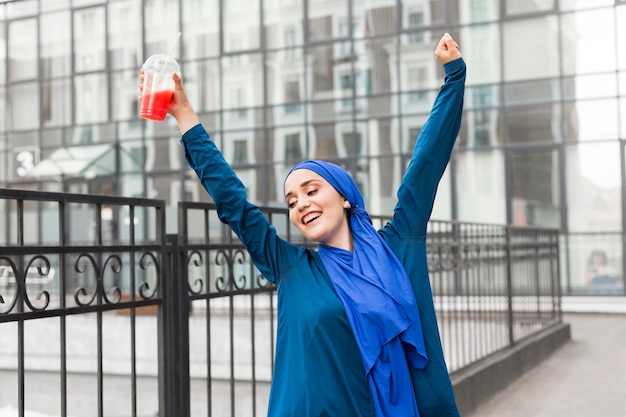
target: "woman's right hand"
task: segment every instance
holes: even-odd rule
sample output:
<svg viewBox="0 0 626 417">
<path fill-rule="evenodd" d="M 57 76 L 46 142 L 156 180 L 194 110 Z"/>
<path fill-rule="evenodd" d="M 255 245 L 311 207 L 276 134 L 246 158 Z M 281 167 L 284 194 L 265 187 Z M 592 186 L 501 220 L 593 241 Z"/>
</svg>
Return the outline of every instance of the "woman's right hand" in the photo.
<svg viewBox="0 0 626 417">
<path fill-rule="evenodd" d="M 182 134 L 184 133 L 189 129 L 199 123 L 199 120 L 192 106 L 189 101 L 182 83 L 182 79 L 178 73 L 174 73 L 172 76 L 175 86 L 173 96 L 168 107 L 168 113 L 172 115 L 177 121 Z"/>
<path fill-rule="evenodd" d="M 181 77 L 176 72 L 172 76 L 175 85 L 173 95 L 167 110 L 177 121 L 180 130 L 183 134 L 192 127 L 199 123 L 199 120 L 193 108 L 188 99 L 182 83 Z M 140 73 L 140 83 L 139 88 L 141 92 L 143 91 L 144 71 L 143 68 Z M 138 99 L 141 100 L 141 95 Z"/>
</svg>

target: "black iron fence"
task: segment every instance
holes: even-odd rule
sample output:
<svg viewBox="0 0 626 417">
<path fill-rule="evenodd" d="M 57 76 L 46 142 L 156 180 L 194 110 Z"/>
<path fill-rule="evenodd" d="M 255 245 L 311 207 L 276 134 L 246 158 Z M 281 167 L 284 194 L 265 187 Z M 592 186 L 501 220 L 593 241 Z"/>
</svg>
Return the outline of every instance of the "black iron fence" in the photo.
<svg viewBox="0 0 626 417">
<path fill-rule="evenodd" d="M 218 220 L 213 204 L 180 203 L 178 207 L 178 235 L 166 235 L 164 201 L 96 196 L 3 190 L 0 199 L 6 218 L 0 229 L 0 407 L 14 407 L 20 417 L 30 410 L 61 416 L 157 416 L 164 417 L 265 415 L 272 374 L 276 323 L 274 286 L 265 281 L 232 231 Z M 428 252 L 431 281 L 446 358 L 452 374 L 561 321 L 558 230 L 518 228 L 496 225 L 433 221 L 429 225 Z M 297 244 L 307 244 L 292 227 L 284 209 L 262 208 L 281 236 Z M 375 224 L 381 226 L 388 218 L 374 217 Z"/>
</svg>

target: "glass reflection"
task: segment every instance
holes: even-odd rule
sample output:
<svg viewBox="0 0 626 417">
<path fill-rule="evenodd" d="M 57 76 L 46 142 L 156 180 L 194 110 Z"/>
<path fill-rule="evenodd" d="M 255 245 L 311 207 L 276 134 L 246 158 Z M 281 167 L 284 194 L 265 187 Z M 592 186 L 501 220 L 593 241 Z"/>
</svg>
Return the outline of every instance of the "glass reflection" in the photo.
<svg viewBox="0 0 626 417">
<path fill-rule="evenodd" d="M 561 36 L 563 44 L 563 51 L 564 61 L 563 72 L 568 75 L 590 73 L 605 71 L 615 71 L 616 67 L 615 22 L 615 17 L 612 9 L 601 9 L 596 10 L 577 12 L 563 15 L 561 19 L 564 30 Z"/>
<path fill-rule="evenodd" d="M 43 77 L 49 77 L 66 76 L 71 73 L 71 49 L 70 14 L 66 11 L 62 12 L 41 15 L 41 36 L 40 37 L 41 47 L 40 51 L 41 55 L 40 60 L 42 67 L 42 73 Z"/>
<path fill-rule="evenodd" d="M 618 124 L 617 99 L 604 99 L 602 100 L 580 100 L 576 102 L 575 107 L 571 107 L 569 117 L 576 121 L 576 130 L 572 131 L 568 130 L 566 132 L 568 140 L 592 140 L 613 139 L 618 136 Z"/>
<path fill-rule="evenodd" d="M 115 69 L 124 68 L 132 68 L 136 71 L 142 64 L 141 23 L 140 3 L 134 0 L 117 1 L 108 5 L 108 41 L 110 66 Z"/>
<path fill-rule="evenodd" d="M 38 36 L 37 21 L 34 19 L 21 20 L 10 22 L 8 28 L 8 37 L 9 45 L 8 54 L 9 66 L 8 71 L 10 81 L 15 81 L 33 79 L 37 77 L 37 40 Z"/>
<path fill-rule="evenodd" d="M 212 57 L 219 55 L 220 51 L 219 46 L 219 0 L 184 0 L 182 5 L 183 17 L 184 36 L 181 37 L 181 41 L 184 46 L 185 56 L 188 59 L 192 59 Z"/>
<path fill-rule="evenodd" d="M 224 52 L 234 52 L 259 48 L 261 36 L 260 31 L 260 13 L 258 0 L 230 0 L 221 2 L 223 15 L 223 48 Z"/>
<path fill-rule="evenodd" d="M 558 25 L 558 19 L 554 16 L 548 15 L 535 18 L 506 21 L 503 24 L 502 40 L 503 44 L 503 56 L 504 80 L 510 82 L 522 80 L 556 77 L 560 74 L 560 49 Z M 575 38 L 574 34 L 570 34 L 571 37 L 564 37 L 563 43 L 570 42 Z"/>
<path fill-rule="evenodd" d="M 401 9 L 403 13 L 402 20 L 402 25 L 403 29 L 415 29 L 420 27 L 443 23 L 445 22 L 447 10 L 446 9 L 447 2 L 444 0 L 401 0 Z"/>
<path fill-rule="evenodd" d="M 464 221 L 502 224 L 506 223 L 506 203 L 505 180 L 504 175 L 494 175 L 494 172 L 504 172 L 504 153 L 500 150 L 484 150 L 480 152 L 457 152 L 454 157 L 455 163 L 455 177 L 459 220 Z"/>
<path fill-rule="evenodd" d="M 606 231 L 613 231 L 620 230 L 622 225 L 621 217 L 622 213 L 620 171 L 620 158 L 619 143 L 604 143 L 582 144 L 566 147 L 567 168 L 568 222 L 569 229 L 573 232 Z"/>
<path fill-rule="evenodd" d="M 105 58 L 106 33 L 105 22 L 105 12 L 104 7 L 94 7 L 92 8 L 76 10 L 73 17 L 74 31 L 74 63 L 76 71 L 89 71 L 93 70 L 104 69 L 106 61 Z"/>
<path fill-rule="evenodd" d="M 520 226 L 532 226 L 560 228 L 560 194 L 559 161 L 557 151 L 553 150 L 549 151 L 525 152 L 515 152 L 510 157 L 511 197 L 511 223 Z"/>
<path fill-rule="evenodd" d="M 498 24 L 485 24 L 472 26 L 462 29 L 459 43 L 461 51 L 465 60 L 472 63 L 472 70 L 468 71 L 466 84 L 471 85 L 487 83 L 496 83 L 501 80 L 500 55 L 500 46 L 501 38 Z"/>
<path fill-rule="evenodd" d="M 506 143 L 562 142 L 561 121 L 561 108 L 556 104 L 535 104 L 531 105 L 518 106 L 504 109 L 504 119 L 503 132 Z"/>
</svg>

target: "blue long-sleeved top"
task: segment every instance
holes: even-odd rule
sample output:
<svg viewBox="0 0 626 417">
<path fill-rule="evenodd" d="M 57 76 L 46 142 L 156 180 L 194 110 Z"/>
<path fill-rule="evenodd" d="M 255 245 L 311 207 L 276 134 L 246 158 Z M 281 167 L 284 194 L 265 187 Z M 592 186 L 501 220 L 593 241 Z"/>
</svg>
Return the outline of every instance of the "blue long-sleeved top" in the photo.
<svg viewBox="0 0 626 417">
<path fill-rule="evenodd" d="M 215 202 L 220 220 L 228 224 L 243 242 L 256 266 L 266 278 L 277 285 L 278 303 L 278 321 L 274 375 L 268 409 L 268 417 L 333 417 L 346 416 L 375 417 L 372 397 L 358 348 L 346 316 L 345 308 L 339 299 L 317 251 L 293 245 L 280 238 L 263 213 L 253 204 L 246 200 L 246 189 L 202 126 L 196 125 L 184 134 L 181 140 L 187 161 Z M 429 362 L 423 370 L 411 369 L 411 377 L 421 417 L 456 417 L 458 413 L 440 342 L 426 262 L 426 226 L 431 213 L 438 184 L 448 162 L 460 127 L 466 69 L 462 58 L 443 65 L 446 76 L 428 119 L 422 129 L 397 195 L 398 201 L 391 221 L 379 231 L 381 235 L 406 269 L 416 296 Z"/>
</svg>

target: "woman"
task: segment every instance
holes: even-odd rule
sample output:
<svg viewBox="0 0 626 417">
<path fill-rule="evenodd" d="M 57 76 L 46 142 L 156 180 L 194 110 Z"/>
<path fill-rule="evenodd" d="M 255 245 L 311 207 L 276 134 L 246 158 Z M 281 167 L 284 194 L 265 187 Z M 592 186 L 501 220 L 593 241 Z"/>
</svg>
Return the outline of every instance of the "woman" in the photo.
<svg viewBox="0 0 626 417">
<path fill-rule="evenodd" d="M 414 149 L 411 161 L 398 192 L 398 202 L 391 222 L 377 232 L 372 226 L 361 195 L 348 173 L 336 165 L 321 161 L 305 161 L 295 166 L 285 179 L 285 198 L 291 221 L 306 238 L 319 244 L 317 251 L 295 246 L 281 239 L 260 210 L 246 200 L 246 189 L 202 126 L 184 91 L 180 77 L 174 74 L 175 92 L 168 109 L 179 125 L 186 159 L 216 203 L 220 220 L 228 224 L 243 242 L 256 266 L 266 278 L 277 285 L 278 303 L 278 322 L 275 366 L 268 410 L 268 416 L 315 417 L 390 417 L 407 416 L 438 417 L 459 415 L 443 355 L 436 321 L 426 262 L 426 227 L 433 205 L 437 186 L 448 162 L 460 126 L 465 78 L 465 65 L 455 41 L 446 32 L 436 47 L 435 55 L 446 71 L 445 81 Z"/>
</svg>

